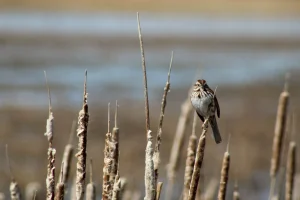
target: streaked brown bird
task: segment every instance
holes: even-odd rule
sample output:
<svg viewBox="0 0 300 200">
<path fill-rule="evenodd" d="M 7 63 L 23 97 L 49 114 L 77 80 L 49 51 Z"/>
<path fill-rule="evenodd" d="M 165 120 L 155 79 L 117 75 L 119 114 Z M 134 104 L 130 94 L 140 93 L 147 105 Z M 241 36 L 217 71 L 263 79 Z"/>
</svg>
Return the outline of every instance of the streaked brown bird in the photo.
<svg viewBox="0 0 300 200">
<path fill-rule="evenodd" d="M 220 117 L 220 109 L 219 104 L 217 98 L 212 89 L 210 89 L 205 80 L 201 79 L 196 81 L 194 85 L 193 91 L 190 96 L 192 104 L 202 122 L 207 118 L 209 118 L 209 122 L 212 129 L 213 135 L 214 138 L 216 143 L 221 143 L 222 139 L 219 130 L 215 114 L 216 112 L 219 119 Z"/>
</svg>

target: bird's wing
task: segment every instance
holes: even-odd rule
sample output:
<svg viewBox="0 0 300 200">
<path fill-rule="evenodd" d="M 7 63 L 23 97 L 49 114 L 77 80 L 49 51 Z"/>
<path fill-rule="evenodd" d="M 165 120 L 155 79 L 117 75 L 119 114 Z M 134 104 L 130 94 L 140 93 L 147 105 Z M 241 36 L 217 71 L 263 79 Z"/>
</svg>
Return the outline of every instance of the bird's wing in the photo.
<svg viewBox="0 0 300 200">
<path fill-rule="evenodd" d="M 197 115 L 198 115 L 202 122 L 204 122 L 204 117 L 202 116 L 196 111 Z"/>
<path fill-rule="evenodd" d="M 214 101 L 217 111 L 217 115 L 219 119 L 220 117 L 220 109 L 218 101 L 216 95 L 214 95 Z M 208 87 L 207 90 L 209 90 L 213 95 L 214 93 L 214 91 Z"/>
</svg>

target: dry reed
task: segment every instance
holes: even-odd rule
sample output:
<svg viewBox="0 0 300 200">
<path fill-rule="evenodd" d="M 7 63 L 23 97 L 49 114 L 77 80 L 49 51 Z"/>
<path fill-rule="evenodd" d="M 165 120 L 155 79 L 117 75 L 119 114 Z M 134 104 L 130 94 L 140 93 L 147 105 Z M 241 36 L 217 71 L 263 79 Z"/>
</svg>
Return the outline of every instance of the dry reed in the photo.
<svg viewBox="0 0 300 200">
<path fill-rule="evenodd" d="M 276 119 L 275 130 L 273 141 L 272 154 L 270 171 L 271 183 L 270 188 L 269 199 L 271 199 L 273 195 L 276 181 L 276 178 L 280 164 L 283 141 L 286 123 L 286 121 L 288 110 L 289 95 L 288 88 L 288 75 L 286 78 L 285 86 L 283 91 L 280 95 L 279 100 Z"/>
<path fill-rule="evenodd" d="M 165 110 L 167 102 L 167 95 L 170 90 L 170 75 L 172 66 L 173 58 L 173 53 L 172 51 L 171 57 L 170 64 L 169 68 L 167 81 L 165 86 L 161 104 L 161 109 L 160 113 L 158 129 L 157 133 L 156 140 L 155 148 L 153 156 L 155 180 L 156 185 L 157 184 L 158 178 L 158 170 L 160 162 L 160 149 L 162 133 L 162 129 L 165 112 Z"/>
<path fill-rule="evenodd" d="M 64 163 L 63 162 L 61 168 L 60 177 L 61 177 L 59 182 L 56 187 L 56 189 L 55 200 L 63 200 L 64 198 L 65 189 L 63 180 L 63 176 L 64 170 L 63 172 L 64 167 Z"/>
<path fill-rule="evenodd" d="M 110 103 L 108 103 L 108 128 L 107 132 L 105 136 L 104 155 L 103 177 L 102 190 L 102 198 L 103 200 L 107 200 L 110 199 L 111 196 L 112 186 L 110 182 L 110 177 L 112 166 L 112 161 L 110 153 L 111 140 L 110 123 Z"/>
<path fill-rule="evenodd" d="M 23 199 L 21 197 L 20 189 L 18 184 L 16 180 L 13 175 L 9 159 L 8 149 L 8 145 L 6 145 L 6 157 L 9 173 L 11 178 L 10 187 L 10 192 L 11 200 L 19 200 Z"/>
<path fill-rule="evenodd" d="M 292 141 L 291 143 L 290 141 L 289 147 L 287 160 L 286 173 L 285 193 L 285 200 L 292 200 L 293 194 L 294 184 L 294 180 L 296 168 L 296 143 Z"/>
<path fill-rule="evenodd" d="M 192 178 L 189 191 L 188 200 L 195 200 L 197 191 L 198 184 L 200 177 L 200 172 L 204 156 L 204 153 L 206 141 L 206 134 L 208 127 L 208 119 L 205 119 L 205 120 L 202 127 L 203 128 L 202 133 L 198 142 L 196 155 L 195 158 L 194 168 L 193 171 Z"/>
<path fill-rule="evenodd" d="M 228 183 L 229 174 L 230 164 L 229 144 L 229 142 L 228 140 L 227 149 L 225 153 L 224 153 L 222 165 L 221 174 L 219 190 L 218 195 L 218 200 L 225 200 L 227 187 Z M 229 135 L 229 139 L 230 141 L 230 137 Z"/>
<path fill-rule="evenodd" d="M 87 184 L 86 189 L 86 200 L 96 200 L 96 189 L 95 185 L 93 181 L 93 172 L 92 159 L 90 159 L 90 169 L 89 167 L 90 175 L 90 182 Z"/>
<path fill-rule="evenodd" d="M 162 182 L 158 182 L 157 185 L 156 193 L 156 197 L 155 200 L 159 200 L 161 195 L 162 188 L 163 184 Z"/>
<path fill-rule="evenodd" d="M 46 72 L 44 72 L 46 82 L 46 86 L 48 91 L 49 109 L 49 116 L 46 122 L 46 131 L 44 135 L 47 136 L 49 146 L 48 147 L 48 164 L 47 168 L 46 187 L 46 192 L 47 190 L 46 196 L 47 200 L 54 200 L 55 196 L 55 157 L 56 151 L 53 147 L 52 149 L 53 141 L 53 121 L 54 119 L 52 109 L 51 100 L 51 96 L 49 86 L 48 84 Z"/>
<path fill-rule="evenodd" d="M 174 182 L 175 182 L 176 174 L 180 157 L 180 152 L 182 152 L 182 150 L 184 139 L 185 130 L 190 118 L 190 114 L 192 110 L 192 106 L 190 102 L 190 98 L 189 96 L 192 89 L 191 87 L 188 94 L 188 97 L 183 103 L 181 106 L 181 114 L 180 114 L 177 126 L 176 131 L 171 150 L 170 159 L 167 168 L 167 179 L 168 179 L 166 191 L 166 200 L 170 200 L 172 197 L 172 193 Z"/>
<path fill-rule="evenodd" d="M 86 154 L 87 140 L 87 133 L 89 118 L 88 110 L 87 97 L 87 69 L 85 72 L 84 89 L 83 100 L 83 104 L 82 108 L 79 112 L 78 121 L 78 127 L 77 131 L 78 143 L 78 153 L 76 154 L 77 160 L 76 181 L 76 199 L 78 200 L 82 200 L 84 197 L 85 184 L 86 168 L 86 160 L 87 152 Z"/>
<path fill-rule="evenodd" d="M 153 155 L 153 144 L 152 139 L 153 141 L 152 133 L 150 129 L 149 105 L 148 94 L 147 80 L 147 76 L 145 58 L 143 43 L 140 24 L 139 13 L 137 13 L 138 32 L 140 45 L 141 52 L 142 64 L 144 80 L 144 89 L 145 111 L 146 123 L 147 143 L 146 147 L 145 164 L 145 195 L 144 199 L 147 200 L 155 200 L 156 187 L 154 170 Z"/>
<path fill-rule="evenodd" d="M 195 111 L 194 113 L 193 124 L 192 133 L 189 139 L 189 141 L 187 151 L 187 155 L 185 169 L 184 180 L 184 184 L 183 199 L 186 200 L 188 199 L 189 192 L 191 180 L 192 180 L 193 171 L 195 162 L 195 158 L 197 145 L 196 126 L 198 118 L 198 117 Z"/>
<path fill-rule="evenodd" d="M 112 131 L 111 140 L 111 145 L 110 151 L 112 162 L 112 169 L 110 175 L 110 180 L 112 187 L 114 184 L 116 175 L 117 175 L 119 164 L 119 128 L 117 127 L 118 109 L 118 104 L 116 100 L 115 117 L 115 125 Z"/>
<path fill-rule="evenodd" d="M 76 127 L 76 121 L 74 120 L 72 124 L 71 132 L 70 135 L 68 143 L 65 147 L 63 155 L 62 163 L 64 163 L 63 166 L 63 172 L 65 173 L 61 173 L 59 179 L 60 181 L 61 179 L 64 184 L 66 190 L 67 183 L 68 183 L 71 166 L 73 155 L 74 150 L 73 143 L 73 139 Z"/>
</svg>

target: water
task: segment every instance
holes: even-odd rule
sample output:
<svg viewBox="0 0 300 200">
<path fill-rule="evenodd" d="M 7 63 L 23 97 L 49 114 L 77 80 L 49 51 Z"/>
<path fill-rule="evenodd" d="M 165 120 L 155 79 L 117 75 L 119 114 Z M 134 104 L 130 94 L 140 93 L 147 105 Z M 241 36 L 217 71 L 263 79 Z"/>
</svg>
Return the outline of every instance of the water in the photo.
<svg viewBox="0 0 300 200">
<path fill-rule="evenodd" d="M 140 51 L 137 39 L 136 13 L 102 13 L 90 14 L 68 13 L 27 13 L 1 12 L 0 17 L 0 36 L 6 34 L 13 34 L 19 37 L 31 35 L 40 36 L 59 35 L 62 39 L 71 36 L 97 37 L 106 39 L 121 38 L 128 40 L 136 39 L 132 45 L 115 44 L 111 46 L 102 46 L 90 42 L 77 44 L 70 42 L 60 45 L 57 41 L 52 43 L 35 42 L 34 40 L 17 42 L 3 42 L 0 46 L 0 65 L 1 69 L 0 80 L 1 91 L 0 98 L 0 105 L 4 106 L 11 105 L 46 105 L 43 71 L 47 69 L 48 79 L 53 90 L 54 105 L 61 96 L 65 101 L 60 103 L 79 105 L 81 101 L 82 87 L 84 70 L 88 69 L 88 84 L 89 92 L 96 102 L 96 97 L 101 96 L 103 101 L 114 98 L 139 99 L 143 98 L 141 91 L 143 86 Z M 171 52 L 174 49 L 174 60 L 171 78 L 172 88 L 188 88 L 198 69 L 200 69 L 200 77 L 205 78 L 212 86 L 223 85 L 249 84 L 256 80 L 269 79 L 290 70 L 299 69 L 300 57 L 300 46 L 286 46 L 280 47 L 252 45 L 221 45 L 213 46 L 190 45 L 187 41 L 193 39 L 214 38 L 224 40 L 239 38 L 247 40 L 259 39 L 263 40 L 271 38 L 279 41 L 292 40 L 296 42 L 300 41 L 300 18 L 275 18 L 263 19 L 252 17 L 243 17 L 239 18 L 227 17 L 222 18 L 202 16 L 141 14 L 141 21 L 144 38 L 178 38 L 179 42 L 174 41 L 164 46 L 145 45 L 147 69 L 150 92 L 153 93 L 164 86 L 166 79 Z"/>
</svg>

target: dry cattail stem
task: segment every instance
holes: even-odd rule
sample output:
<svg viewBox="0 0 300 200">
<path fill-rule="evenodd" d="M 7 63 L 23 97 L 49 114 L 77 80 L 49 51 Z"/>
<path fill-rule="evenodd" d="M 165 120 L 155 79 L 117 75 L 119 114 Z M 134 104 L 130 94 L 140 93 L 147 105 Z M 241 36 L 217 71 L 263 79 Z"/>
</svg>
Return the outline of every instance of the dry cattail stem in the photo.
<svg viewBox="0 0 300 200">
<path fill-rule="evenodd" d="M 238 187 L 238 183 L 236 182 L 234 187 L 233 196 L 233 200 L 240 200 L 240 195 Z"/>
<path fill-rule="evenodd" d="M 165 86 L 161 104 L 161 108 L 159 120 L 159 124 L 157 133 L 156 140 L 155 148 L 153 158 L 155 174 L 155 182 L 157 185 L 158 175 L 158 170 L 160 162 L 160 149 L 162 133 L 163 120 L 164 118 L 166 105 L 167 103 L 167 95 L 170 89 L 170 75 L 172 66 L 173 58 L 173 52 L 172 52 L 170 64 L 167 81 Z"/>
<path fill-rule="evenodd" d="M 161 195 L 162 188 L 163 184 L 162 182 L 158 182 L 157 184 L 156 195 L 156 200 L 159 200 Z"/>
<path fill-rule="evenodd" d="M 87 184 L 86 191 L 86 200 L 96 200 L 96 189 L 95 185 L 93 181 L 93 174 L 92 159 L 90 159 L 90 183 Z"/>
<path fill-rule="evenodd" d="M 290 142 L 289 146 L 287 162 L 286 171 L 286 175 L 285 192 L 285 200 L 292 200 L 293 196 L 294 180 L 296 168 L 296 143 L 294 142 Z"/>
<path fill-rule="evenodd" d="M 51 100 L 51 96 L 49 86 L 48 84 L 46 72 L 44 72 L 45 76 L 46 84 L 48 92 L 49 106 L 49 116 L 46 123 L 46 131 L 44 135 L 47 136 L 48 141 L 49 145 L 48 150 L 48 164 L 47 169 L 46 188 L 46 196 L 47 200 L 54 200 L 55 196 L 55 157 L 56 151 L 53 147 L 52 149 L 53 137 L 53 121 L 54 119 L 52 109 Z"/>
<path fill-rule="evenodd" d="M 152 158 L 153 154 L 152 139 L 152 134 L 150 129 L 148 132 L 148 139 L 146 149 L 145 168 L 145 195 L 144 200 L 154 200 L 156 195 L 155 181 L 154 172 L 154 166 Z"/>
<path fill-rule="evenodd" d="M 218 195 L 218 200 L 225 200 L 226 195 L 226 191 L 227 187 L 229 174 L 230 162 L 230 156 L 229 151 L 227 146 L 227 150 L 224 154 L 222 165 L 221 173 L 220 184 Z"/>
<path fill-rule="evenodd" d="M 62 161 L 62 163 L 60 177 L 61 177 L 59 182 L 56 187 L 56 191 L 55 200 L 63 200 L 64 198 L 64 189 L 65 189 L 63 180 L 63 176 L 64 170 L 63 172 L 64 166 L 63 168 L 64 164 Z"/>
<path fill-rule="evenodd" d="M 78 200 L 82 200 L 84 197 L 85 182 L 86 170 L 86 160 L 87 152 L 86 154 L 87 140 L 87 133 L 89 118 L 88 110 L 87 97 L 87 90 L 86 86 L 87 78 L 87 69 L 85 72 L 84 91 L 83 100 L 83 104 L 82 108 L 79 113 L 78 119 L 78 123 L 77 136 L 79 141 L 78 144 L 78 153 L 76 154 L 77 160 L 76 182 L 76 199 Z"/>
<path fill-rule="evenodd" d="M 69 141 L 67 145 L 65 147 L 63 155 L 62 163 L 64 163 L 63 166 L 63 172 L 65 173 L 61 173 L 61 176 L 63 177 L 59 177 L 59 180 L 62 180 L 63 184 L 64 182 L 65 187 L 65 189 L 69 178 L 69 177 L 71 166 L 73 156 L 74 148 L 72 142 L 73 144 L 73 139 L 76 127 L 76 121 L 74 120 L 72 124 L 72 126 Z"/>
<path fill-rule="evenodd" d="M 112 161 L 110 153 L 111 140 L 110 125 L 110 102 L 108 105 L 108 129 L 106 134 L 104 150 L 104 159 L 103 174 L 102 193 L 102 198 L 103 200 L 107 200 L 110 199 L 112 192 L 112 187 L 110 181 L 110 177 L 112 166 Z"/>
<path fill-rule="evenodd" d="M 172 197 L 172 193 L 174 182 L 175 182 L 176 174 L 180 157 L 180 152 L 182 152 L 182 150 L 184 139 L 185 130 L 190 118 L 190 114 L 192 110 L 192 107 L 189 96 L 191 91 L 192 91 L 192 87 L 188 92 L 188 97 L 183 103 L 181 106 L 181 113 L 179 118 L 175 135 L 174 140 L 172 146 L 170 158 L 167 169 L 167 177 L 168 181 L 166 191 L 166 200 L 170 200 Z"/>
<path fill-rule="evenodd" d="M 125 192 L 126 190 L 125 191 L 127 184 L 127 180 L 124 178 L 120 178 L 121 184 L 120 193 L 119 194 L 120 200 L 122 200 Z"/>
<path fill-rule="evenodd" d="M 272 153 L 271 164 L 270 172 L 271 182 L 269 197 L 270 200 L 273 196 L 276 179 L 276 175 L 277 175 L 280 163 L 283 143 L 284 133 L 285 131 L 286 121 L 288 110 L 289 94 L 287 84 L 288 84 L 286 79 L 285 87 L 284 91 L 280 94 L 277 112 L 276 122 L 275 127 L 275 131 L 273 141 Z"/>
<path fill-rule="evenodd" d="M 200 177 L 200 172 L 204 156 L 204 153 L 206 141 L 206 134 L 208 127 L 208 119 L 205 119 L 205 120 L 202 127 L 203 128 L 202 133 L 198 142 L 197 150 L 196 154 L 194 167 L 192 176 L 192 180 L 191 180 L 189 193 L 188 200 L 195 200 L 197 191 L 198 184 Z"/>
<path fill-rule="evenodd" d="M 145 108 L 146 126 L 147 140 L 145 164 L 145 195 L 144 200 L 155 200 L 156 187 L 154 169 L 153 157 L 153 153 L 152 140 L 153 140 L 152 135 L 150 128 L 149 106 L 148 93 L 147 80 L 147 76 L 145 58 L 143 43 L 140 24 L 139 13 L 137 13 L 138 32 L 140 44 L 141 54 L 142 60 L 142 64 L 144 79 L 144 92 Z"/>
<path fill-rule="evenodd" d="M 9 159 L 8 150 L 8 145 L 6 145 L 6 157 L 9 173 L 11 177 L 10 188 L 10 192 L 11 200 L 21 200 L 21 196 L 20 189 L 17 182 L 16 181 L 12 173 L 12 172 Z"/>
<path fill-rule="evenodd" d="M 115 117 L 115 125 L 112 131 L 111 142 L 111 146 L 112 164 L 112 168 L 110 176 L 110 180 L 112 187 L 114 184 L 115 178 L 118 171 L 119 161 L 119 129 L 117 126 L 118 108 L 118 104 L 116 100 Z"/>
<path fill-rule="evenodd" d="M 119 176 L 118 173 L 115 177 L 115 181 L 114 182 L 112 196 L 112 200 L 119 200 L 120 198 L 121 185 L 121 181 Z"/>
<path fill-rule="evenodd" d="M 183 199 L 186 200 L 188 199 L 189 193 L 190 185 L 192 178 L 195 161 L 196 150 L 197 146 L 197 138 L 195 133 L 196 129 L 197 120 L 198 118 L 196 112 L 194 112 L 194 116 L 193 123 L 192 133 L 189 139 L 188 147 L 187 152 L 187 156 L 185 168 L 184 183 Z"/>
</svg>

